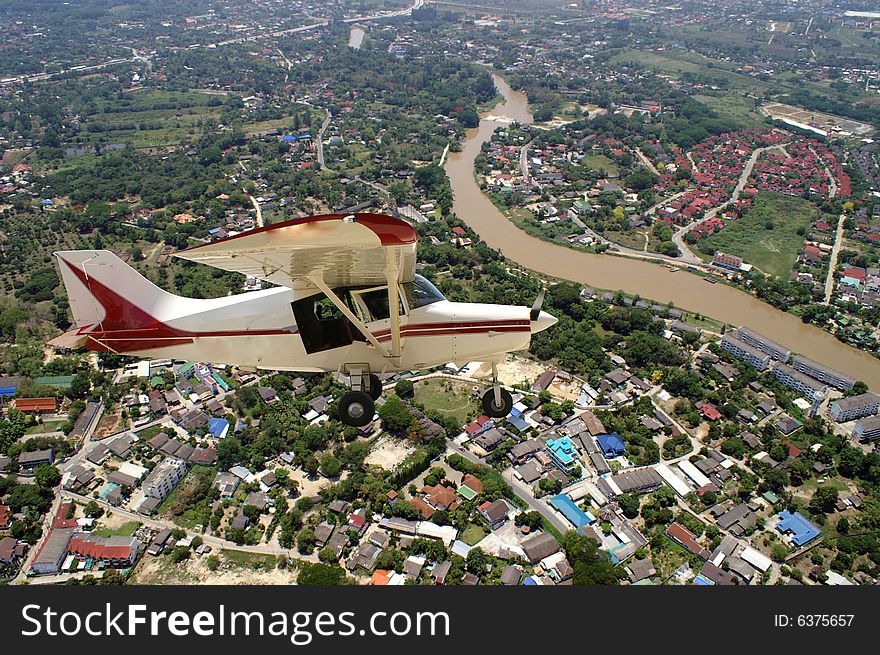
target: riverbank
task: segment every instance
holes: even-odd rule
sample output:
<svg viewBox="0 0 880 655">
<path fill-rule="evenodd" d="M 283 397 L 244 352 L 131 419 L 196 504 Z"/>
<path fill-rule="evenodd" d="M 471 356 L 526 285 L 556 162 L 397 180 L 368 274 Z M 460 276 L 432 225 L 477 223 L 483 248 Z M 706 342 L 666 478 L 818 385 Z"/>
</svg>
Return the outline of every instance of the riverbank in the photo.
<svg viewBox="0 0 880 655">
<path fill-rule="evenodd" d="M 500 76 L 492 75 L 502 99 L 484 115 L 479 127 L 469 130 L 460 152 L 449 154 L 445 167 L 454 195 L 453 209 L 489 246 L 498 250 L 511 261 L 538 274 L 603 289 L 616 290 L 654 300 L 662 304 L 671 303 L 684 310 L 710 317 L 730 325 L 745 325 L 803 355 L 837 369 L 865 382 L 874 389 L 880 389 L 880 362 L 871 355 L 841 343 L 833 335 L 770 306 L 745 292 L 724 284 L 712 284 L 684 270 L 676 272 L 645 260 L 581 252 L 531 236 L 510 222 L 480 189 L 473 175 L 475 157 L 480 154 L 482 144 L 490 138 L 495 129 L 513 121 L 530 123 L 532 119 L 525 94 L 514 91 Z"/>
</svg>

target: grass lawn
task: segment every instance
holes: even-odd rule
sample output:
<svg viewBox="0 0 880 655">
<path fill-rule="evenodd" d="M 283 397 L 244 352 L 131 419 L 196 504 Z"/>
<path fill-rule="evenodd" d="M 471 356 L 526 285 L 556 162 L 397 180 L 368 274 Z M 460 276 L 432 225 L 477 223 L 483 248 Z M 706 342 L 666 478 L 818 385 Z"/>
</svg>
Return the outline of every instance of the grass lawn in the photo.
<svg viewBox="0 0 880 655">
<path fill-rule="evenodd" d="M 744 261 L 771 275 L 786 278 L 794 266 L 805 237 L 797 232 L 802 227 L 808 235 L 810 226 L 819 216 L 819 209 L 807 200 L 768 192 L 760 192 L 752 208 L 745 216 L 729 223 L 720 231 L 704 240 L 705 243 L 723 252 L 743 257 Z M 698 245 L 697 250 L 703 259 L 711 260 L 711 256 L 700 251 Z"/>
<path fill-rule="evenodd" d="M 485 527 L 477 524 L 470 524 L 461 533 L 460 538 L 462 541 L 471 546 L 475 545 L 485 537 L 488 533 Z"/>
<path fill-rule="evenodd" d="M 272 571 L 276 566 L 276 556 L 232 550 L 222 550 L 220 554 L 225 563 L 254 570 L 259 570 Z"/>
<path fill-rule="evenodd" d="M 414 400 L 429 410 L 434 410 L 446 416 L 451 416 L 464 423 L 479 412 L 479 402 L 471 393 L 469 385 L 441 379 L 431 379 L 423 382 L 416 382 L 414 389 Z"/>
<path fill-rule="evenodd" d="M 645 229 L 639 230 L 615 231 L 610 230 L 606 230 L 602 236 L 615 243 L 631 249 L 639 250 L 643 250 L 646 244 L 646 236 Z M 651 241 L 649 236 L 648 242 Z"/>
<path fill-rule="evenodd" d="M 606 174 L 613 175 L 617 175 L 619 170 L 616 163 L 603 155 L 586 155 L 582 160 L 583 165 L 594 171 L 603 170 Z"/>
<path fill-rule="evenodd" d="M 154 437 L 160 432 L 162 431 L 163 427 L 162 425 L 155 425 L 142 431 L 137 432 L 137 435 L 140 441 L 148 441 Z"/>
<path fill-rule="evenodd" d="M 61 430 L 61 428 L 65 423 L 65 421 L 49 421 L 51 422 L 46 422 L 32 426 L 26 429 L 25 434 L 32 435 L 44 434 Z"/>
<path fill-rule="evenodd" d="M 140 525 L 140 523 L 136 521 L 129 521 L 114 529 L 106 528 L 97 528 L 92 531 L 92 534 L 102 537 L 122 536 L 129 537 L 135 533 Z"/>
</svg>

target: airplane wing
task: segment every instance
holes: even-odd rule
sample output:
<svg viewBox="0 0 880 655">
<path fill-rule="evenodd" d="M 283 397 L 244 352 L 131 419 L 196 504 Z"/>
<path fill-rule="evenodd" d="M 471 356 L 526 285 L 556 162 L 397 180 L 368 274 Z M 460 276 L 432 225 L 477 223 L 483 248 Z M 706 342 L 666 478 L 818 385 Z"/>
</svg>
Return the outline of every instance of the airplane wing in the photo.
<svg viewBox="0 0 880 655">
<path fill-rule="evenodd" d="M 314 280 L 319 279 L 329 288 L 388 284 L 389 276 L 403 283 L 414 279 L 417 234 L 411 225 L 400 219 L 380 214 L 356 213 L 321 215 L 285 221 L 176 253 L 177 257 L 254 277 L 287 287 L 306 288 L 316 286 Z"/>
</svg>

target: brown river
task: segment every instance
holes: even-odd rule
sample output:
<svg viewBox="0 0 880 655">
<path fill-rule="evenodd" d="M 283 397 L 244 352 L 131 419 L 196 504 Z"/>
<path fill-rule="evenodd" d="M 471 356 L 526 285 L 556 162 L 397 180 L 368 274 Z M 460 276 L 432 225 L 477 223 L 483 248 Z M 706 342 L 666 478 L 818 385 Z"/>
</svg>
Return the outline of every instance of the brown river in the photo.
<svg viewBox="0 0 880 655">
<path fill-rule="evenodd" d="M 506 125 L 509 121 L 530 122 L 532 118 L 525 95 L 515 91 L 499 76 L 492 76 L 503 99 L 483 116 L 479 127 L 469 131 L 461 152 L 449 154 L 445 166 L 454 194 L 454 211 L 490 246 L 500 251 L 510 260 L 537 273 L 603 289 L 620 290 L 711 317 L 735 326 L 745 325 L 799 353 L 866 382 L 874 390 L 880 389 L 880 360 L 867 353 L 841 343 L 831 334 L 802 322 L 799 318 L 776 309 L 744 292 L 724 284 L 712 284 L 684 270 L 673 272 L 663 266 L 639 259 L 580 252 L 530 236 L 510 222 L 481 191 L 474 177 L 473 165 L 483 143 L 489 140 L 496 127 Z"/>
</svg>

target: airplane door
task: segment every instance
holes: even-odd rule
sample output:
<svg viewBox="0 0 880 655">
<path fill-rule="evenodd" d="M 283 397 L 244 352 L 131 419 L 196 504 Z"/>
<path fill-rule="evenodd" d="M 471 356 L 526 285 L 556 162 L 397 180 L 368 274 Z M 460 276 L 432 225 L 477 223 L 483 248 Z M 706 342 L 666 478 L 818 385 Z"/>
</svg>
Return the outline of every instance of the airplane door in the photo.
<svg viewBox="0 0 880 655">
<path fill-rule="evenodd" d="M 292 308 L 297 326 L 306 352 L 310 354 L 350 345 L 354 341 L 363 341 L 364 338 L 357 329 L 339 310 L 325 294 L 320 293 L 292 302 Z M 345 303 L 350 301 L 343 292 L 342 298 Z"/>
</svg>

